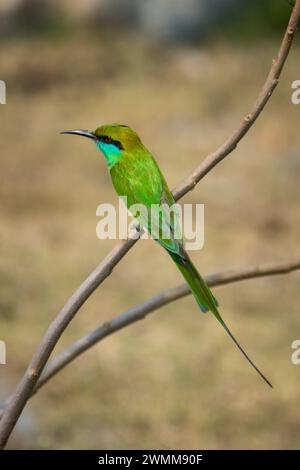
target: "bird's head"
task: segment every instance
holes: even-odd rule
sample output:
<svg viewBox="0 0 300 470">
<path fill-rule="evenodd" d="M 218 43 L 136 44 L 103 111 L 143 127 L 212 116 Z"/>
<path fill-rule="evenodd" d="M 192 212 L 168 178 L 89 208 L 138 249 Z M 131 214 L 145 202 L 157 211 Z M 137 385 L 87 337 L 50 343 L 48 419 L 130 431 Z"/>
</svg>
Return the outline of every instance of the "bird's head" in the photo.
<svg viewBox="0 0 300 470">
<path fill-rule="evenodd" d="M 128 126 L 119 124 L 110 124 L 98 127 L 95 131 L 77 130 L 64 131 L 62 134 L 69 134 L 82 136 L 91 139 L 101 151 L 105 157 L 110 168 L 117 162 L 124 152 L 132 152 L 144 147 L 137 133 Z"/>
</svg>

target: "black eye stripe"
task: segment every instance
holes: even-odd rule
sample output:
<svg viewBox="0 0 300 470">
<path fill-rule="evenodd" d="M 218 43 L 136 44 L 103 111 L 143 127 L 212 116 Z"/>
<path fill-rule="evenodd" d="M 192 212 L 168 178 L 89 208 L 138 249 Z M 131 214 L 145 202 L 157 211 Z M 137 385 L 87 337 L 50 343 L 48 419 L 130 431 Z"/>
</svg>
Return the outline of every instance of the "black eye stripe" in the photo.
<svg viewBox="0 0 300 470">
<path fill-rule="evenodd" d="M 102 135 L 98 137 L 98 140 L 103 141 L 101 142 L 112 144 L 114 145 L 121 150 L 124 149 L 124 148 L 121 142 L 117 140 L 115 140 L 109 136 L 103 135 Z"/>
</svg>

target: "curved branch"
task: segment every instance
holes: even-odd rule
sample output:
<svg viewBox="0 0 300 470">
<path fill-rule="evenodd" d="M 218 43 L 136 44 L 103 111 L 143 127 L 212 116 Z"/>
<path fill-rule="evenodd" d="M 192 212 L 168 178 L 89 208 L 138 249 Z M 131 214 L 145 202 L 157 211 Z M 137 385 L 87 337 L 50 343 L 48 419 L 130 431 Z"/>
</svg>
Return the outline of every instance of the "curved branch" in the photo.
<svg viewBox="0 0 300 470">
<path fill-rule="evenodd" d="M 67 302 L 56 318 L 50 325 L 35 353 L 24 375 L 4 410 L 0 425 L 0 448 L 3 449 L 39 378 L 48 359 L 61 335 L 82 305 L 92 293 L 103 281 L 117 264 L 135 243 L 139 236 L 118 244 L 95 270 L 83 283 Z M 177 200 L 189 191 L 215 166 L 231 152 L 253 124 L 265 106 L 278 82 L 279 77 L 289 52 L 296 29 L 300 14 L 300 0 L 297 0 L 291 14 L 287 29 L 284 35 L 277 57 L 272 63 L 270 71 L 263 87 L 251 111 L 244 119 L 236 131 L 224 143 L 221 147 L 207 157 L 197 169 L 181 184 L 174 190 L 174 196 Z"/>
<path fill-rule="evenodd" d="M 110 320 L 105 322 L 97 328 L 76 341 L 54 358 L 45 369 L 33 392 L 35 393 L 62 369 L 77 357 L 108 336 L 138 321 L 143 319 L 151 313 L 166 305 L 191 294 L 191 292 L 187 284 L 183 283 L 175 287 L 167 289 L 145 301 L 131 308 Z M 287 274 L 300 270 L 300 258 L 294 261 L 254 266 L 242 269 L 233 269 L 215 273 L 205 276 L 205 280 L 210 287 L 215 287 L 257 278 L 271 276 Z"/>
<path fill-rule="evenodd" d="M 31 397 L 52 378 L 74 360 L 93 346 L 114 333 L 138 321 L 143 319 L 151 313 L 166 305 L 191 294 L 189 287 L 185 284 L 181 284 L 173 288 L 167 289 L 142 303 L 137 305 L 106 322 L 84 336 L 77 340 L 55 357 L 45 368 L 32 393 Z M 206 282 L 210 287 L 214 287 L 256 278 L 287 274 L 300 269 L 300 258 L 290 262 L 254 266 L 243 269 L 235 270 L 229 270 L 212 274 L 205 277 Z M 4 406 L 0 407 L 0 417 Z"/>
<path fill-rule="evenodd" d="M 9 400 L 5 408 L 0 422 L 1 448 L 4 446 L 38 380 L 50 355 L 63 332 L 83 304 L 100 284 L 109 276 L 115 266 L 124 256 L 134 244 L 138 240 L 133 238 L 128 240 L 120 242 L 115 247 L 86 279 L 73 294 L 56 317 L 49 326 L 26 371 L 23 377 L 16 388 L 15 392 Z"/>
<path fill-rule="evenodd" d="M 217 150 L 207 156 L 194 172 L 179 185 L 173 192 L 175 199 L 179 199 L 188 192 L 194 189 L 198 182 L 220 162 L 236 148 L 238 144 L 254 123 L 262 111 L 271 96 L 279 81 L 280 75 L 288 55 L 298 23 L 300 14 L 300 1 L 297 0 L 293 10 L 284 36 L 276 58 L 272 60 L 272 65 L 266 80 L 260 93 L 251 110 L 242 120 L 239 126 Z"/>
</svg>

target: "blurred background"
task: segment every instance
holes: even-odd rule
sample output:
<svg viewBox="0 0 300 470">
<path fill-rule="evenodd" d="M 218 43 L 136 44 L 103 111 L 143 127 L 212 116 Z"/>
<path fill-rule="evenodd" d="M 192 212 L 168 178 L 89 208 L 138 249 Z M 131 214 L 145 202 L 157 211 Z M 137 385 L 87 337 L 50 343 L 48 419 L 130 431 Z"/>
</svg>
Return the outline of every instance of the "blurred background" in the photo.
<svg viewBox="0 0 300 470">
<path fill-rule="evenodd" d="M 115 242 L 96 239 L 96 208 L 100 202 L 117 202 L 103 159 L 88 142 L 59 135 L 60 130 L 76 128 L 94 129 L 102 123 L 119 122 L 133 126 L 156 156 L 172 188 L 193 170 L 209 152 L 215 150 L 236 127 L 257 96 L 282 37 L 292 7 L 284 0 L 87 0 L 79 2 L 68 0 L 1 0 L 0 8 L 1 65 L 0 78 L 7 84 L 7 104 L 0 106 L 1 125 L 0 214 L 0 338 L 7 343 L 7 365 L 0 365 L 0 397 L 2 401 L 13 391 L 49 323 L 77 286 L 112 248 Z M 66 368 L 30 401 L 10 441 L 9 448 L 61 449 L 142 448 L 229 448 L 297 448 L 299 444 L 299 366 L 291 365 L 291 342 L 300 337 L 299 317 L 299 274 L 255 280 L 216 289 L 223 316 L 276 388 L 268 391 L 210 315 L 200 316 L 192 297 L 181 300 L 105 340 Z M 299 212 L 300 195 L 299 107 L 291 104 L 291 82 L 300 78 L 299 61 L 300 44 L 297 36 L 278 87 L 266 109 L 234 153 L 210 173 L 182 202 L 205 203 L 205 248 L 191 256 L 202 273 L 297 257 L 300 233 Z M 170 260 L 155 243 L 145 240 L 139 242 L 83 307 L 60 340 L 55 353 L 106 320 L 167 287 L 183 281 Z"/>
</svg>

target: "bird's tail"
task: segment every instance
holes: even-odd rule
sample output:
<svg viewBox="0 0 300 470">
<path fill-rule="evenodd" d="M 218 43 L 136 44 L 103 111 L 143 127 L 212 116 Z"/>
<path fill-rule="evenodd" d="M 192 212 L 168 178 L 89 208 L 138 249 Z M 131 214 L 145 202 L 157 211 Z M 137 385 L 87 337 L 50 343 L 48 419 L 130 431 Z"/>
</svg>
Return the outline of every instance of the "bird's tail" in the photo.
<svg viewBox="0 0 300 470">
<path fill-rule="evenodd" d="M 220 324 L 221 324 L 229 336 L 247 360 L 266 383 L 272 388 L 272 384 L 258 368 L 250 358 L 230 331 L 220 314 L 218 308 L 218 303 L 211 291 L 187 255 L 183 258 L 176 254 L 169 252 L 173 260 L 182 274 L 190 288 L 202 312 L 211 311 Z"/>
</svg>

